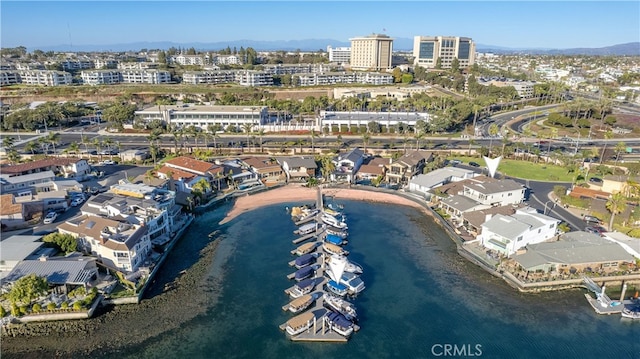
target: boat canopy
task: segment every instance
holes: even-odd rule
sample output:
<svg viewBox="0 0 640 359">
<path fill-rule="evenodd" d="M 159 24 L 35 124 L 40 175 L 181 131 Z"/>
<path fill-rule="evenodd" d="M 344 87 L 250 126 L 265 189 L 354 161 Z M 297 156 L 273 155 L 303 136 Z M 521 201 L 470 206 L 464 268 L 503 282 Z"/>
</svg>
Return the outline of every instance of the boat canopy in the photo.
<svg viewBox="0 0 640 359">
<path fill-rule="evenodd" d="M 291 301 L 290 306 L 296 308 L 303 306 L 313 299 L 313 298 L 311 294 L 307 294 L 303 296 L 302 296 Z"/>
<path fill-rule="evenodd" d="M 315 280 L 313 279 L 308 279 L 301 281 L 295 285 L 300 289 L 304 289 L 305 288 L 314 286 L 315 282 Z"/>
<path fill-rule="evenodd" d="M 342 247 L 336 245 L 331 243 L 325 243 L 324 246 L 324 248 L 328 251 L 335 253 L 342 253 L 343 251 Z"/>
<path fill-rule="evenodd" d="M 299 315 L 292 318 L 287 321 L 287 325 L 292 328 L 295 329 L 302 327 L 306 325 L 314 318 L 314 316 L 313 312 L 309 311 Z"/>
<path fill-rule="evenodd" d="M 312 254 L 310 253 L 299 257 L 295 259 L 295 265 L 300 266 L 304 266 L 308 265 L 314 261 L 316 257 Z"/>
<path fill-rule="evenodd" d="M 342 291 L 347 290 L 347 286 L 341 283 L 338 283 L 333 280 L 330 280 L 326 283 L 330 286 L 340 291 Z"/>
<path fill-rule="evenodd" d="M 327 315 L 328 318 L 333 324 L 346 329 L 350 327 L 354 324 L 352 322 L 345 318 L 342 314 L 334 312 L 329 312 Z"/>
<path fill-rule="evenodd" d="M 326 241 L 332 244 L 339 245 L 341 245 L 343 241 L 343 239 L 338 236 L 331 234 L 327 234 L 326 239 Z"/>
<path fill-rule="evenodd" d="M 295 277 L 296 279 L 300 278 L 304 278 L 307 277 L 312 274 L 315 270 L 312 266 L 306 266 L 308 267 L 304 267 L 295 272 Z"/>
</svg>

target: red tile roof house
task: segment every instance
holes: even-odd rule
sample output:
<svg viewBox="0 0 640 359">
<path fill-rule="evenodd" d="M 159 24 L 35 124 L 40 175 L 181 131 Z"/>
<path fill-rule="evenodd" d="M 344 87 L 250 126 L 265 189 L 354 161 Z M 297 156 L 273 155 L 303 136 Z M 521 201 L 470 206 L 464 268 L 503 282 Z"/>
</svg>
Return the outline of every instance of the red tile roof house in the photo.
<svg viewBox="0 0 640 359">
<path fill-rule="evenodd" d="M 208 162 L 195 159 L 190 157 L 181 156 L 164 162 L 164 166 L 172 169 L 194 174 L 207 178 L 213 188 L 220 188 L 221 183 L 224 183 L 224 167 Z"/>
<path fill-rule="evenodd" d="M 0 170 L 1 173 L 11 176 L 17 176 L 51 170 L 57 175 L 60 175 L 67 178 L 78 177 L 83 177 L 91 172 L 91 167 L 85 159 L 73 158 L 48 158 L 44 159 L 10 166 L 3 166 Z"/>
</svg>

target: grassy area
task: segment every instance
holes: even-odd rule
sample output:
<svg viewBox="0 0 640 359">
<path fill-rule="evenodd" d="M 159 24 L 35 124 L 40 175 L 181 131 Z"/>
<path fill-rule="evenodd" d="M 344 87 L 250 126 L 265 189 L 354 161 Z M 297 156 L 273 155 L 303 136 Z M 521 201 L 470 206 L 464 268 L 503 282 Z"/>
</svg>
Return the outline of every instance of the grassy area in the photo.
<svg viewBox="0 0 640 359">
<path fill-rule="evenodd" d="M 502 159 L 497 171 L 507 176 L 527 179 L 541 181 L 556 181 L 573 182 L 575 174 L 568 173 L 565 167 L 542 163 L 536 163 L 519 160 Z M 457 159 L 467 164 L 471 161 L 477 162 L 484 167 L 484 161 L 482 158 L 462 156 L 454 156 L 449 159 Z"/>
</svg>

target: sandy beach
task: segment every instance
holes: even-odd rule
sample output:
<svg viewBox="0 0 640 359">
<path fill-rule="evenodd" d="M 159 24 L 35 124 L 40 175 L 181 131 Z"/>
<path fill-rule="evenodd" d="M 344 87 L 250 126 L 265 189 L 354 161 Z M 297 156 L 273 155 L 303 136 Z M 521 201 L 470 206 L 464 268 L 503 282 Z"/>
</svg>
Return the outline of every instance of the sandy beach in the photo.
<svg viewBox="0 0 640 359">
<path fill-rule="evenodd" d="M 243 213 L 271 204 L 300 201 L 312 201 L 316 199 L 317 195 L 317 188 L 309 188 L 299 184 L 290 184 L 283 187 L 237 198 L 233 207 L 219 224 L 227 223 Z M 420 210 L 429 216 L 429 212 L 424 207 L 413 201 L 397 195 L 386 193 L 369 191 L 350 188 L 323 188 L 323 194 L 338 199 L 354 200 L 403 205 L 410 206 Z"/>
</svg>

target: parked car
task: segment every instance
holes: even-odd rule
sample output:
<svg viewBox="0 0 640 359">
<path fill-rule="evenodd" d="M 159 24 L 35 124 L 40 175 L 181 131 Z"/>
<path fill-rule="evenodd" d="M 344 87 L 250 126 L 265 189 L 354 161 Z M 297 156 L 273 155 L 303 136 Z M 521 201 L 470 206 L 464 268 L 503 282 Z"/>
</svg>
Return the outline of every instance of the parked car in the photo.
<svg viewBox="0 0 640 359">
<path fill-rule="evenodd" d="M 76 207 L 83 203 L 83 199 L 76 197 L 71 202 L 71 206 Z"/>
<path fill-rule="evenodd" d="M 602 221 L 598 218 L 594 216 L 589 215 L 585 215 L 583 218 L 584 221 L 589 224 L 596 224 L 598 225 L 602 223 Z"/>
<path fill-rule="evenodd" d="M 590 227 L 585 227 L 585 231 L 589 233 L 598 234 L 596 235 L 603 236 L 604 234 L 604 228 L 597 226 L 588 226 Z"/>
<path fill-rule="evenodd" d="M 457 166 L 455 165 L 461 164 L 461 161 L 456 159 L 452 159 L 450 163 L 454 166 Z"/>
<path fill-rule="evenodd" d="M 598 184 L 602 184 L 603 182 L 604 181 L 600 178 L 595 177 L 591 177 L 590 179 L 589 177 L 589 182 Z"/>
<path fill-rule="evenodd" d="M 475 167 L 480 167 L 480 165 L 476 162 L 471 161 L 470 163 L 469 161 L 469 165 Z"/>
<path fill-rule="evenodd" d="M 49 224 L 54 222 L 58 215 L 56 212 L 48 212 L 43 221 L 44 224 Z"/>
</svg>

